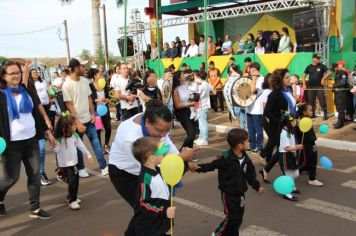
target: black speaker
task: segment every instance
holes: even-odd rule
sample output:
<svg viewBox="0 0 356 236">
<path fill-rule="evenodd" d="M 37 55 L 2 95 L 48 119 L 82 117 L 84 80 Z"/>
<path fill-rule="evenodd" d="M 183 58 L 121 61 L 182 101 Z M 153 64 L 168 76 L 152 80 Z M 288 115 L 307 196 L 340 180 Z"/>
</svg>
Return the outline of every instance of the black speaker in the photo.
<svg viewBox="0 0 356 236">
<path fill-rule="evenodd" d="M 312 11 L 307 11 L 294 14 L 293 16 L 294 28 L 296 35 L 297 44 L 302 45 L 314 43 L 318 43 L 322 39 L 324 31 L 323 30 L 324 23 L 323 14 L 322 10 L 310 10 Z"/>
<path fill-rule="evenodd" d="M 133 56 L 134 54 L 133 38 L 132 36 L 128 36 L 127 39 L 127 56 Z M 124 37 L 122 37 L 117 40 L 117 41 L 120 52 L 121 55 L 124 56 Z"/>
</svg>

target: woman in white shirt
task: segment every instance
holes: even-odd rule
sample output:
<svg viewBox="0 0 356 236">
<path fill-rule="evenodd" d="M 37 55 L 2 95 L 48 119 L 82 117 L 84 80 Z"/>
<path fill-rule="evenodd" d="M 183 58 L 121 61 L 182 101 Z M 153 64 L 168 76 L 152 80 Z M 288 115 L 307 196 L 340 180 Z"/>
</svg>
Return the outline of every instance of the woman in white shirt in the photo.
<svg viewBox="0 0 356 236">
<path fill-rule="evenodd" d="M 29 199 L 31 207 L 30 217 L 33 218 L 47 219 L 52 218 L 50 214 L 40 208 L 40 174 L 38 166 L 38 157 L 33 153 L 37 144 L 36 135 L 44 135 L 45 130 L 51 143 L 55 146 L 55 141 L 47 127 L 38 109 L 39 102 L 36 94 L 27 89 L 28 83 L 28 69 L 25 65 L 24 77 L 22 77 L 23 73 L 19 64 L 8 60 L 0 69 L 0 136 L 6 141 L 6 148 L 2 154 L 2 162 L 4 173 L 0 179 L 0 216 L 4 216 L 6 213 L 4 202 L 5 196 L 9 190 L 18 180 L 20 176 L 21 161 L 24 165 L 28 180 L 28 184 Z"/>
<path fill-rule="evenodd" d="M 178 120 L 181 124 L 185 130 L 187 134 L 187 136 L 182 145 L 181 149 L 184 147 L 193 148 L 194 141 L 196 134 L 196 129 L 194 120 L 190 119 L 191 113 L 190 107 L 195 106 L 196 102 L 192 102 L 189 100 L 190 96 L 190 92 L 188 88 L 187 78 L 182 71 L 177 71 L 173 77 L 173 102 L 176 116 Z"/>
<path fill-rule="evenodd" d="M 31 69 L 30 71 L 29 78 L 30 82 L 34 84 L 35 88 L 36 88 L 37 94 L 44 109 L 48 117 L 50 118 L 51 126 L 54 127 L 55 119 L 55 113 L 53 113 L 50 109 L 50 101 L 48 93 L 48 85 L 46 81 L 41 78 L 37 70 L 38 69 Z M 44 186 L 51 184 L 51 183 L 48 178 L 45 171 L 45 156 L 46 152 L 45 149 L 46 147 L 44 138 L 40 138 L 42 139 L 38 139 L 39 149 L 39 168 L 41 175 L 41 184 Z"/>
<path fill-rule="evenodd" d="M 198 85 L 198 91 L 200 95 L 200 99 L 197 107 L 199 125 L 199 137 L 195 142 L 196 145 L 200 146 L 204 146 L 208 145 L 208 111 L 211 107 L 210 102 L 210 94 L 211 92 L 216 93 L 212 85 L 207 82 L 206 83 L 207 73 L 204 71 L 197 71 L 197 70 L 193 72 L 193 74 L 194 78 Z"/>
<path fill-rule="evenodd" d="M 290 43 L 291 45 L 291 40 L 289 34 L 288 28 L 284 27 L 282 29 L 282 36 L 279 42 L 278 53 L 289 53 L 291 52 Z"/>
<path fill-rule="evenodd" d="M 193 154 L 193 150 L 183 149 L 180 153 L 170 139 L 168 134 L 172 126 L 173 117 L 169 109 L 159 101 L 155 99 L 151 99 L 146 104 L 146 112 L 138 114 L 121 123 L 117 130 L 117 133 L 114 141 L 112 145 L 109 157 L 109 175 L 112 183 L 119 194 L 133 207 L 136 199 L 136 192 L 138 185 L 138 176 L 142 165 L 135 159 L 132 153 L 132 148 L 133 144 L 137 139 L 148 136 L 153 137 L 160 138 L 163 143 L 170 145 L 169 153 L 174 154 L 179 154 L 186 163 L 192 160 Z"/>
</svg>

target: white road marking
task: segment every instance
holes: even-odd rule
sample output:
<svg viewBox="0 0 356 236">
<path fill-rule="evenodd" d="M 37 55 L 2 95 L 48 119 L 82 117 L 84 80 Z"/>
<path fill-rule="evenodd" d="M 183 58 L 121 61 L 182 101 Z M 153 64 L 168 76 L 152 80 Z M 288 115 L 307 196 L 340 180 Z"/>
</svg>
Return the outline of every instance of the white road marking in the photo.
<svg viewBox="0 0 356 236">
<path fill-rule="evenodd" d="M 349 207 L 328 202 L 311 198 L 304 201 L 296 205 L 296 206 L 315 211 L 334 216 L 351 221 L 356 222 L 356 209 L 351 208 Z"/>
<path fill-rule="evenodd" d="M 175 197 L 172 199 L 176 202 L 189 207 L 202 211 L 209 214 L 213 215 L 217 217 L 224 218 L 225 216 L 224 212 L 217 210 L 215 210 L 205 206 L 199 204 L 188 200 L 177 197 Z"/>
<path fill-rule="evenodd" d="M 346 182 L 340 185 L 342 185 L 342 186 L 351 188 L 356 189 L 356 181 L 354 180 L 350 180 Z"/>
<path fill-rule="evenodd" d="M 243 236 L 286 236 L 285 234 L 281 234 L 281 233 L 270 230 L 269 229 L 254 225 L 252 225 L 240 231 L 240 235 Z"/>
</svg>

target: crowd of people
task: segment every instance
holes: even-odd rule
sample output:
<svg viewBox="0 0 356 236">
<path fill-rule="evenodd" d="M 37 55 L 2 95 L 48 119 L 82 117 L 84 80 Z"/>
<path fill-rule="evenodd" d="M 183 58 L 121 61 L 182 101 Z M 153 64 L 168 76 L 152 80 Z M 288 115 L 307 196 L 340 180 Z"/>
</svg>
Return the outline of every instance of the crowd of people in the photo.
<svg viewBox="0 0 356 236">
<path fill-rule="evenodd" d="M 236 235 L 242 222 L 247 184 L 261 194 L 264 190 L 256 178 L 256 172 L 248 153 L 259 154 L 261 162 L 264 166 L 259 172 L 264 183 L 269 184 L 268 173 L 279 161 L 282 173 L 295 180 L 301 172 L 307 171 L 309 175 L 309 184 L 315 186 L 324 185 L 316 177 L 317 154 L 315 133 L 312 129 L 303 135 L 298 125 L 298 120 L 304 117 L 315 118 L 317 96 L 323 112 L 323 119 L 328 119 L 324 90 L 331 72 L 326 66 L 320 63 L 320 57 L 315 54 L 311 63 L 305 70 L 301 81 L 297 75 L 290 75 L 288 69 L 278 69 L 264 76 L 260 72 L 260 65 L 249 58 L 245 58 L 245 66 L 241 72 L 231 56 L 228 71 L 228 79 L 245 76 L 251 78 L 250 93 L 256 95 L 256 100 L 248 107 L 233 104 L 233 110 L 239 118 L 239 128 L 233 129 L 226 136 L 230 148 L 211 163 L 195 165 L 191 163 L 197 146 L 208 146 L 208 110 L 225 112 L 225 105 L 221 73 L 210 60 L 208 73 L 203 63 L 200 70 L 192 70 L 184 63 L 181 71 L 172 65 L 165 69 L 163 78 L 159 79 L 155 71 L 147 67 L 143 76 L 126 63 L 120 63 L 112 70 L 105 71 L 102 66 L 93 66 L 86 71 L 87 62 L 77 59 L 71 59 L 68 66 L 60 69 L 53 80 L 47 81 L 37 69 L 30 69 L 28 64 L 22 66 L 15 62 L 9 61 L 2 66 L 0 72 L 0 135 L 8 145 L 1 158 L 5 174 L 0 180 L 0 216 L 7 214 L 4 202 L 6 193 L 19 179 L 21 161 L 25 167 L 28 180 L 28 189 L 31 208 L 30 217 L 48 219 L 52 216 L 40 207 L 40 186 L 51 184 L 45 172 L 45 139 L 49 141 L 56 155 L 58 180 L 68 183 L 67 203 L 72 210 L 79 210 L 81 201 L 78 197 L 79 179 L 90 176 L 84 165 L 83 155 L 93 162 L 92 154 L 86 148 L 82 140 L 84 135 L 88 137 L 103 176 L 108 175 L 114 187 L 134 210 L 135 214 L 128 227 L 125 235 L 164 235 L 169 229 L 169 219 L 174 218 L 176 209 L 169 206 L 170 194 L 156 167 L 162 159 L 162 155 L 155 155 L 161 141 L 169 147 L 168 153 L 181 156 L 185 164 L 185 171 L 204 172 L 219 170 L 219 188 L 222 193 L 226 217 L 212 235 Z M 353 120 L 356 104 L 356 70 L 352 73 L 345 69 L 345 62 L 341 61 L 331 67 L 335 75 L 335 82 L 332 86 L 335 96 L 338 119 L 334 127 L 341 128 L 346 119 Z M 284 33 L 278 44 L 265 42 L 260 31 L 256 41 L 251 33 L 245 43 L 238 43 L 238 53 L 263 52 L 287 52 L 290 42 L 288 30 L 284 29 Z M 176 50 L 170 50 L 167 42 L 161 55 L 172 57 L 178 55 L 197 56 L 204 52 L 204 36 L 198 45 L 192 40 L 190 46 L 178 39 L 172 44 Z M 181 147 L 177 148 L 169 137 L 175 118 L 187 133 Z M 232 53 L 232 42 L 227 34 L 225 43 L 213 44 L 210 36 L 208 40 L 211 45 L 208 51 L 227 55 Z M 115 117 L 122 122 L 117 129 L 114 141 L 110 144 L 111 132 L 110 99 L 117 101 Z M 300 192 L 296 187 L 292 193 L 283 195 L 285 200 L 296 201 Z M 152 43 L 150 58 L 158 54 L 157 44 Z M 157 85 L 162 82 L 168 84 L 170 94 Z M 106 108 L 105 114 L 99 114 L 98 107 Z M 267 133 L 268 139 L 264 144 L 263 130 Z M 106 81 L 105 87 L 99 84 L 104 76 Z M 104 142 L 101 138 L 101 130 L 105 131 Z M 278 33 L 274 32 L 272 37 L 277 40 Z M 109 154 L 109 161 L 105 159 L 104 154 Z"/>
<path fill-rule="evenodd" d="M 256 36 L 250 32 L 244 40 L 242 34 L 237 34 L 234 43 L 229 34 L 225 35 L 224 42 L 220 36 L 214 44 L 213 36 L 208 36 L 207 43 L 207 51 L 208 57 L 219 55 L 244 54 L 254 53 L 254 54 L 277 53 L 283 53 L 296 52 L 297 48 L 296 44 L 291 42 L 291 40 L 288 29 L 289 28 L 283 27 L 281 32 L 277 31 L 273 31 L 263 32 L 262 30 L 258 30 Z M 176 37 L 175 40 L 170 43 L 166 42 L 163 43 L 163 48 L 159 49 L 156 42 L 147 45 L 147 49 L 144 54 L 146 60 L 154 60 L 158 58 L 169 58 L 174 59 L 178 57 L 182 58 L 189 57 L 198 57 L 196 56 L 204 57 L 205 53 L 205 44 L 206 40 L 204 35 L 200 35 L 198 44 L 195 40 L 190 40 L 187 45 L 186 40 L 180 40 L 180 37 Z"/>
</svg>

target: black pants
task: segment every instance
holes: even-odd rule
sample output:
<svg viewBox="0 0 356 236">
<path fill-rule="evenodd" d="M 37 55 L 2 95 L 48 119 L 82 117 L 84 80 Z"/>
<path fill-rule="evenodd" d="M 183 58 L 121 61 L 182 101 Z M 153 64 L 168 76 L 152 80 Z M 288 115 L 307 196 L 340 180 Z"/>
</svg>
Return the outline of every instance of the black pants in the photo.
<svg viewBox="0 0 356 236">
<path fill-rule="evenodd" d="M 61 111 L 62 112 L 66 111 L 67 109 L 67 108 L 64 102 L 63 94 L 62 92 L 58 92 L 56 95 L 56 99 L 58 104 Z"/>
<path fill-rule="evenodd" d="M 316 179 L 316 170 L 318 157 L 317 148 L 315 142 L 309 142 L 311 143 L 306 143 L 303 145 L 303 149 L 300 155 L 301 168 L 299 170 L 301 174 L 304 170 L 308 171 L 309 175 L 309 180 L 313 181 L 314 180 Z"/>
<path fill-rule="evenodd" d="M 55 112 L 50 110 L 51 104 L 47 104 L 49 105 L 43 105 L 44 108 L 46 113 L 50 120 L 51 124 L 54 130 L 55 124 L 55 114 L 56 114 Z"/>
<path fill-rule="evenodd" d="M 79 174 L 78 170 L 76 166 L 71 166 L 67 167 L 62 167 L 60 168 L 64 177 L 64 179 L 68 186 L 68 190 L 67 199 L 69 203 L 70 203 L 77 200 L 77 197 L 79 185 Z"/>
<path fill-rule="evenodd" d="M 210 95 L 211 106 L 216 113 L 218 110 L 217 100 L 219 100 L 219 104 L 221 112 L 222 111 L 224 111 L 224 103 L 223 92 L 222 90 L 218 90 L 216 94 L 217 95 Z"/>
<path fill-rule="evenodd" d="M 334 100 L 336 107 L 336 109 L 338 113 L 338 118 L 344 120 L 345 118 L 346 102 L 347 92 L 345 91 L 336 91 L 334 95 Z"/>
<path fill-rule="evenodd" d="M 271 157 L 264 169 L 268 174 L 272 168 L 273 168 L 275 164 L 279 162 L 279 154 L 278 150 L 271 156 Z M 276 147 L 278 148 L 278 146 Z"/>
<path fill-rule="evenodd" d="M 0 180 L 0 202 L 4 201 L 5 196 L 8 191 L 18 180 L 20 176 L 21 160 L 25 168 L 26 174 L 28 179 L 27 183 L 27 187 L 29 195 L 29 199 L 31 207 L 31 211 L 34 211 L 40 208 L 40 203 L 39 201 L 41 185 L 40 183 L 39 160 L 38 155 L 34 155 L 34 150 L 38 145 L 37 139 L 33 138 L 27 140 L 15 141 L 11 141 L 7 143 L 7 147 L 2 155 L 3 172 L 4 170 L 3 176 Z"/>
<path fill-rule="evenodd" d="M 122 109 L 122 112 L 125 120 L 126 120 L 139 113 L 139 111 L 138 107 L 135 107 L 128 110 L 129 109 Z"/>
<path fill-rule="evenodd" d="M 219 226 L 215 231 L 215 235 L 224 236 L 238 236 L 239 234 L 239 229 L 242 223 L 245 207 L 245 197 L 243 196 L 233 195 L 222 192 L 221 194 L 222 196 L 222 200 L 224 207 L 224 212 L 226 215 L 225 219 L 221 222 Z"/>
<path fill-rule="evenodd" d="M 136 195 L 138 184 L 138 176 L 129 173 L 123 170 L 118 169 L 116 166 L 110 164 L 108 165 L 109 175 L 110 179 L 116 190 L 131 206 L 133 208 L 135 203 Z"/>
<path fill-rule="evenodd" d="M 280 134 L 280 130 L 274 125 L 270 124 L 269 123 L 264 116 L 262 119 L 262 123 L 263 127 L 267 134 L 268 138 L 267 142 L 263 149 L 261 150 L 260 155 L 264 158 L 265 158 L 267 162 L 270 160 L 273 154 L 273 149 L 279 145 Z"/>
<path fill-rule="evenodd" d="M 111 135 L 111 123 L 110 112 L 108 112 L 103 116 L 101 116 L 101 118 L 105 131 L 105 145 L 109 145 L 109 143 Z M 97 132 L 100 144 L 101 144 L 101 131 L 100 128 Z"/>
<path fill-rule="evenodd" d="M 308 89 L 319 89 L 317 90 L 308 90 L 308 101 L 311 105 L 313 110 L 313 113 L 315 113 L 316 107 L 316 98 L 318 98 L 319 103 L 324 114 L 325 116 L 327 113 L 327 109 L 325 95 L 324 90 L 319 90 L 324 88 L 322 87 L 314 87 Z"/>
<path fill-rule="evenodd" d="M 189 108 L 183 108 L 185 109 L 180 109 L 175 111 L 176 116 L 179 122 L 180 122 L 187 134 L 187 136 L 184 141 L 182 145 L 181 149 L 185 147 L 192 148 L 194 143 L 195 135 L 196 137 L 196 126 L 194 120 L 192 120 L 190 119 L 190 115 L 191 113 Z"/>
</svg>

